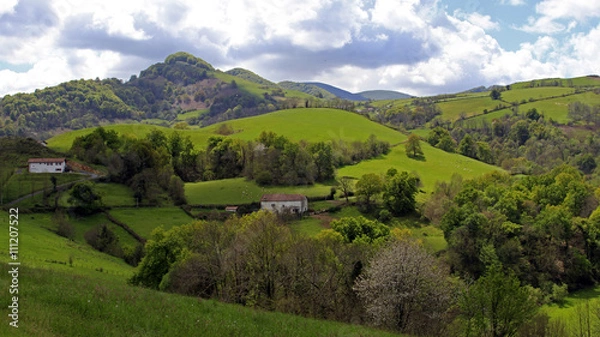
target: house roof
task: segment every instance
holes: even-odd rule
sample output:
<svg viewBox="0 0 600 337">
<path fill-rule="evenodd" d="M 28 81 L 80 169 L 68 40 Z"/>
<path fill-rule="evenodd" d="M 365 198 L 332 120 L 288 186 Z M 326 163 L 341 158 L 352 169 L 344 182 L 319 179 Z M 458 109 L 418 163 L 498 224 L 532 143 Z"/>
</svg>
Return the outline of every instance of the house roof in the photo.
<svg viewBox="0 0 600 337">
<path fill-rule="evenodd" d="M 65 162 L 66 158 L 30 158 L 28 161 L 28 163 L 60 163 Z"/>
<path fill-rule="evenodd" d="M 306 196 L 299 194 L 264 194 L 261 199 L 261 202 L 286 201 L 302 201 L 306 200 Z"/>
</svg>

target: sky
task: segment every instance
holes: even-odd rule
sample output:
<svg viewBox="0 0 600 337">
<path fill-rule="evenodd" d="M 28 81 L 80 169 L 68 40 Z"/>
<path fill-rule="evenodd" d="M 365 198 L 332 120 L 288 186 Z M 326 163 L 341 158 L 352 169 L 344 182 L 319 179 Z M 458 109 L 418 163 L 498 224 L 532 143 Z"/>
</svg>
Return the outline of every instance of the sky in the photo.
<svg viewBox="0 0 600 337">
<path fill-rule="evenodd" d="M 549 77 L 574 77 L 600 73 L 600 1 L 578 0 L 271 0 L 181 0 L 175 1 L 131 0 L 0 0 L 0 95 L 29 92 L 70 80 L 115 77 L 125 80 L 176 51 L 185 51 L 205 60 L 223 71 L 236 67 L 246 68 L 272 81 L 320 81 L 354 92 L 379 89 L 399 91 L 415 95 L 427 95 L 458 92 L 476 87 Z"/>
</svg>

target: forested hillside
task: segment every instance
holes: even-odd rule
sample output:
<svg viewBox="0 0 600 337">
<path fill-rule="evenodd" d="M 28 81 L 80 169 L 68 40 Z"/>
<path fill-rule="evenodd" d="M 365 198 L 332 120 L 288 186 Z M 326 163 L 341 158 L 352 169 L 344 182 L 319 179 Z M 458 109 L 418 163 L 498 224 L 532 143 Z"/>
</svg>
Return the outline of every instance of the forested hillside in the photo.
<svg viewBox="0 0 600 337">
<path fill-rule="evenodd" d="M 79 129 L 103 124 L 127 121 L 160 120 L 168 123 L 177 119 L 178 115 L 191 111 L 206 111 L 186 120 L 187 124 L 208 124 L 223 120 L 259 114 L 275 110 L 282 107 L 294 107 L 300 104 L 300 93 L 285 91 L 276 85 L 267 83 L 259 83 L 258 76 L 251 77 L 249 71 L 233 70 L 230 75 L 216 70 L 209 64 L 201 59 L 186 53 L 180 52 L 167 57 L 164 62 L 155 64 L 144 70 L 138 76 L 134 75 L 127 81 L 116 79 L 75 80 L 52 87 L 37 90 L 33 93 L 8 95 L 0 100 L 0 135 L 10 135 L 31 136 L 41 140 L 64 129 Z"/>
</svg>

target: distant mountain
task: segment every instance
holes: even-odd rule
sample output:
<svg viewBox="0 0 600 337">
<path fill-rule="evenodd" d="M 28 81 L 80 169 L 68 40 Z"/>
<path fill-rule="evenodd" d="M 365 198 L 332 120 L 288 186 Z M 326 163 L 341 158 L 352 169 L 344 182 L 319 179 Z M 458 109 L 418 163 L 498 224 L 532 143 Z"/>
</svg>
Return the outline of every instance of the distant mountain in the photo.
<svg viewBox="0 0 600 337">
<path fill-rule="evenodd" d="M 282 81 L 277 84 L 282 88 L 288 90 L 295 90 L 300 91 L 319 98 L 332 99 L 336 98 L 336 96 L 328 91 L 317 86 L 313 84 L 296 82 L 288 81 Z"/>
<path fill-rule="evenodd" d="M 368 91 L 358 92 L 357 94 L 368 99 L 373 100 L 386 100 L 401 99 L 405 99 L 414 97 L 414 96 L 404 93 L 396 91 L 386 90 L 372 90 Z"/>
<path fill-rule="evenodd" d="M 327 84 L 319 82 L 305 82 L 305 84 L 313 85 L 323 89 L 331 93 L 337 97 L 344 100 L 355 101 L 365 101 L 369 100 L 369 99 L 359 94 L 354 94 L 340 88 Z"/>
<path fill-rule="evenodd" d="M 320 82 L 308 82 L 300 83 L 287 81 L 279 83 L 280 87 L 284 85 L 290 88 L 293 88 L 319 97 L 328 98 L 334 98 L 336 97 L 344 100 L 355 101 L 381 100 L 400 99 L 404 99 L 413 97 L 411 95 L 395 91 L 385 90 L 377 90 L 365 91 L 358 93 L 352 93 L 334 86 Z M 317 89 L 329 94 L 332 96 L 322 94 L 320 95 L 316 95 Z"/>
<path fill-rule="evenodd" d="M 465 91 L 461 93 L 476 93 L 490 91 L 488 90 L 491 90 L 484 86 L 479 86 Z"/>
</svg>

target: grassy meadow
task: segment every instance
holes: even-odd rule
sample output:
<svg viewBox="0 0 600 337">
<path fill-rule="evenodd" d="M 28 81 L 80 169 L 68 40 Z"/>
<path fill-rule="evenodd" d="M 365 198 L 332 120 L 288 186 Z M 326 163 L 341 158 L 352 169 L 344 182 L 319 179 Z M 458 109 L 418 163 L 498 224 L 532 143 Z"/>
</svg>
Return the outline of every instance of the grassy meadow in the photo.
<svg viewBox="0 0 600 337">
<path fill-rule="evenodd" d="M 129 226 L 132 229 L 139 235 L 147 239 L 151 238 L 151 234 L 154 229 L 161 226 L 166 230 L 170 229 L 175 226 L 187 224 L 193 221 L 185 212 L 178 207 L 171 206 L 169 207 L 163 207 L 155 208 L 151 207 L 139 208 L 115 208 L 109 212 L 113 217 Z"/>
<path fill-rule="evenodd" d="M 61 271 L 75 275 L 91 277 L 97 279 L 110 279 L 119 280 L 124 283 L 126 279 L 132 275 L 134 269 L 122 260 L 97 251 L 83 241 L 83 234 L 89 227 L 81 226 L 75 223 L 76 240 L 72 241 L 59 236 L 52 231 L 56 226 L 52 219 L 53 214 L 49 213 L 40 214 L 36 213 L 29 214 L 19 213 L 19 261 L 25 266 Z M 8 242 L 8 231 L 4 230 L 0 232 L 0 241 L 4 248 Z M 6 211 L 0 211 L 0 217 L 4 224 L 8 223 L 8 216 Z M 101 220 L 96 219 L 85 220 L 90 223 Z"/>
<path fill-rule="evenodd" d="M 330 187 L 322 184 L 317 184 L 310 186 L 278 186 L 260 187 L 253 181 L 248 181 L 244 178 L 234 178 L 229 179 L 191 183 L 185 183 L 185 191 L 188 203 L 192 205 L 199 204 L 211 204 L 220 205 L 249 203 L 259 201 L 263 194 L 274 193 L 297 193 L 307 195 L 308 197 L 323 196 L 330 194 Z"/>
<path fill-rule="evenodd" d="M 500 104 L 507 105 L 503 102 L 493 100 L 489 97 L 489 93 L 479 93 L 466 96 L 462 96 L 443 102 L 437 103 L 438 107 L 441 109 L 443 118 L 448 120 L 455 121 L 464 114 L 465 117 L 469 117 L 483 114 L 485 110 L 491 110 L 495 108 Z"/>
<path fill-rule="evenodd" d="M 52 271 L 21 266 L 19 272 L 19 329 L 8 326 L 9 319 L 5 315 L 4 324 L 0 325 L 0 336 L 31 336 L 42 337 L 75 336 L 101 337 L 108 336 L 298 336 L 402 336 L 359 326 L 306 318 L 273 312 L 267 312 L 239 306 L 160 292 L 126 285 L 122 281 L 108 279 L 98 282 L 94 278 L 72 274 L 68 271 Z M 8 291 L 3 291 L 0 295 L 1 303 L 10 303 Z M 8 289 L 10 279 L 4 276 L 0 281 L 2 289 Z M 6 275 L 9 267 L 3 263 L 0 272 Z"/>
<path fill-rule="evenodd" d="M 184 137 L 189 136 L 197 148 L 204 148 L 209 137 L 218 135 L 216 131 L 222 123 L 228 123 L 236 132 L 228 137 L 250 140 L 256 139 L 262 131 L 271 131 L 295 141 L 306 140 L 312 142 L 342 139 L 348 141 L 364 141 L 373 133 L 380 139 L 388 141 L 393 144 L 406 140 L 404 135 L 396 131 L 369 120 L 357 114 L 335 109 L 316 109 L 308 108 L 282 110 L 267 114 L 224 122 L 204 128 L 189 130 L 179 130 Z M 106 126 L 106 130 L 113 130 L 123 135 L 136 138 L 142 138 L 155 129 L 163 131 L 168 135 L 176 130 L 168 128 L 142 124 L 121 124 Z M 88 128 L 64 133 L 48 140 L 49 147 L 55 150 L 66 152 L 71 146 L 75 138 L 91 133 L 96 128 Z"/>
<path fill-rule="evenodd" d="M 358 178 L 367 173 L 375 173 L 384 174 L 388 169 L 393 167 L 400 171 L 416 172 L 420 177 L 423 184 L 422 189 L 426 192 L 432 192 L 437 181 L 449 181 L 453 174 L 458 174 L 462 176 L 466 179 L 477 177 L 496 170 L 500 170 L 500 168 L 463 156 L 456 154 L 448 153 L 433 147 L 422 141 L 421 146 L 424 153 L 424 159 L 414 159 L 407 156 L 403 145 L 394 147 L 389 154 L 381 158 L 373 159 L 361 162 L 356 165 L 344 167 L 338 170 L 337 176 L 348 176 Z"/>
<path fill-rule="evenodd" d="M 600 95 L 596 94 L 593 92 L 586 92 L 578 94 L 526 103 L 519 105 L 519 112 L 524 113 L 531 109 L 535 108 L 539 113 L 544 115 L 545 118 L 550 119 L 562 124 L 566 124 L 570 120 L 568 117 L 568 104 L 578 101 L 590 105 L 596 105 L 600 104 Z M 500 118 L 507 114 L 512 114 L 512 110 L 509 108 L 497 111 L 488 114 L 475 117 L 471 120 L 486 120 L 491 122 L 492 120 Z"/>
</svg>

